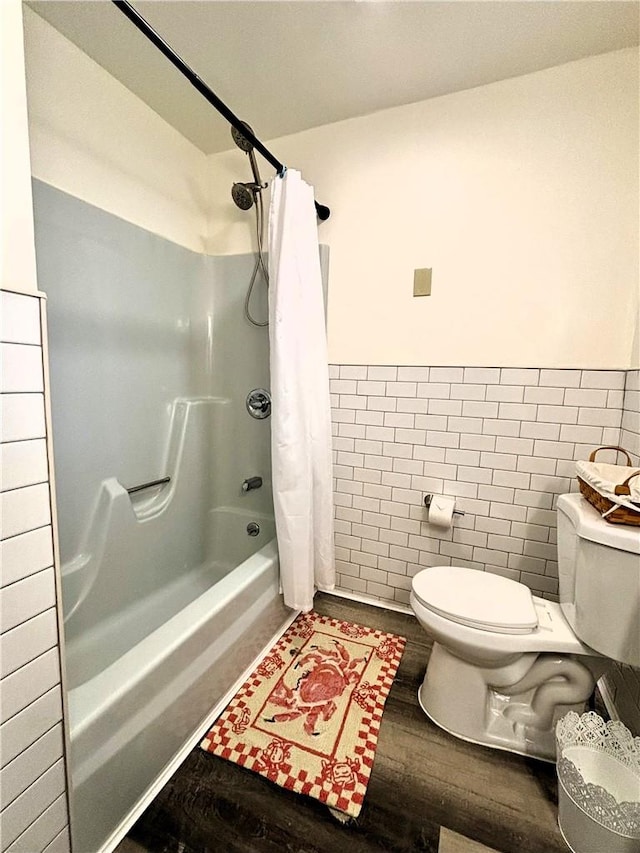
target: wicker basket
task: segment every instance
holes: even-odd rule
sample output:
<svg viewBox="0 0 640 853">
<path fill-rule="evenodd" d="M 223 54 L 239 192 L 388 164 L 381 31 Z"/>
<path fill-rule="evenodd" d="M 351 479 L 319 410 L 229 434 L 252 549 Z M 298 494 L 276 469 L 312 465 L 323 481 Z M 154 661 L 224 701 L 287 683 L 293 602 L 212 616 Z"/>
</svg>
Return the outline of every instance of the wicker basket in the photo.
<svg viewBox="0 0 640 853">
<path fill-rule="evenodd" d="M 610 511 L 616 504 L 601 494 L 581 478 L 577 476 L 581 494 L 604 518 L 609 523 L 640 526 L 640 508 L 634 511 L 626 506 L 618 506 L 614 510 Z M 615 446 L 599 447 L 589 455 L 589 462 L 595 462 L 596 454 L 602 450 L 616 450 L 625 455 L 628 467 L 632 466 L 631 458 L 625 449 Z M 630 495 L 629 483 L 631 479 L 640 475 L 640 469 L 632 474 L 622 483 L 615 487 L 615 494 L 622 496 Z"/>
</svg>

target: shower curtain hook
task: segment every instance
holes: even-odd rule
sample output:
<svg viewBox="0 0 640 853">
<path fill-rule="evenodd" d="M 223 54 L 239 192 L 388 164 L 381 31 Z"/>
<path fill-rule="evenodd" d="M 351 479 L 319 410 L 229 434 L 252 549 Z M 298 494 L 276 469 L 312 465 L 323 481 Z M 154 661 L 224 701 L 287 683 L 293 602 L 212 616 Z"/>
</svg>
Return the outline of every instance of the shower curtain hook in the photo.
<svg viewBox="0 0 640 853">
<path fill-rule="evenodd" d="M 286 171 L 287 173 L 287 169 L 286 165 L 283 165 L 281 170 L 282 171 L 278 172 L 278 177 L 283 178 L 284 178 Z"/>
</svg>

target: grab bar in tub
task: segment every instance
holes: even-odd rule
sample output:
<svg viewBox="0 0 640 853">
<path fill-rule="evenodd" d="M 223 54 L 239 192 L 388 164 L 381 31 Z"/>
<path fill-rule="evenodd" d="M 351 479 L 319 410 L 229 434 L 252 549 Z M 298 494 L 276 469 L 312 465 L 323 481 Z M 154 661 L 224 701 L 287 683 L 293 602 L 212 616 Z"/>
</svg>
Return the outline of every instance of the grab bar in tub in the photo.
<svg viewBox="0 0 640 853">
<path fill-rule="evenodd" d="M 127 493 L 130 494 L 136 493 L 142 490 L 170 482 L 171 477 L 167 476 L 166 477 L 145 483 L 126 489 Z"/>
</svg>

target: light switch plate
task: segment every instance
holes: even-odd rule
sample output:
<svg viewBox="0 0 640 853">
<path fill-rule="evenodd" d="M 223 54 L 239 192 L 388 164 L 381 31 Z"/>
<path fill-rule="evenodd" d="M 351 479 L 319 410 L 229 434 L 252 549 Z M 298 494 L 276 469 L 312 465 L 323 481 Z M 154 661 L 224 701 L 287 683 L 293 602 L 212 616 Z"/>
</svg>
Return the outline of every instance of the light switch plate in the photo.
<svg viewBox="0 0 640 853">
<path fill-rule="evenodd" d="M 414 277 L 413 296 L 431 296 L 431 290 L 432 268 L 414 269 Z"/>
</svg>

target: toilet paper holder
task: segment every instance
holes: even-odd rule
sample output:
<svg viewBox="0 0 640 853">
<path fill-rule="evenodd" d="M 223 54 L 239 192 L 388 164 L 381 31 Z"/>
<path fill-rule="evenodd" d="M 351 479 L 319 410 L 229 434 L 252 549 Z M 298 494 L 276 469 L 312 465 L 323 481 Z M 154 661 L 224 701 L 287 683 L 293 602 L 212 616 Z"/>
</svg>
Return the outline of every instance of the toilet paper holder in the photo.
<svg viewBox="0 0 640 853">
<path fill-rule="evenodd" d="M 425 506 L 428 510 L 430 506 L 433 499 L 434 495 L 430 494 L 425 494 L 423 501 Z M 453 515 L 465 516 L 465 512 L 460 510 L 454 509 Z"/>
</svg>

